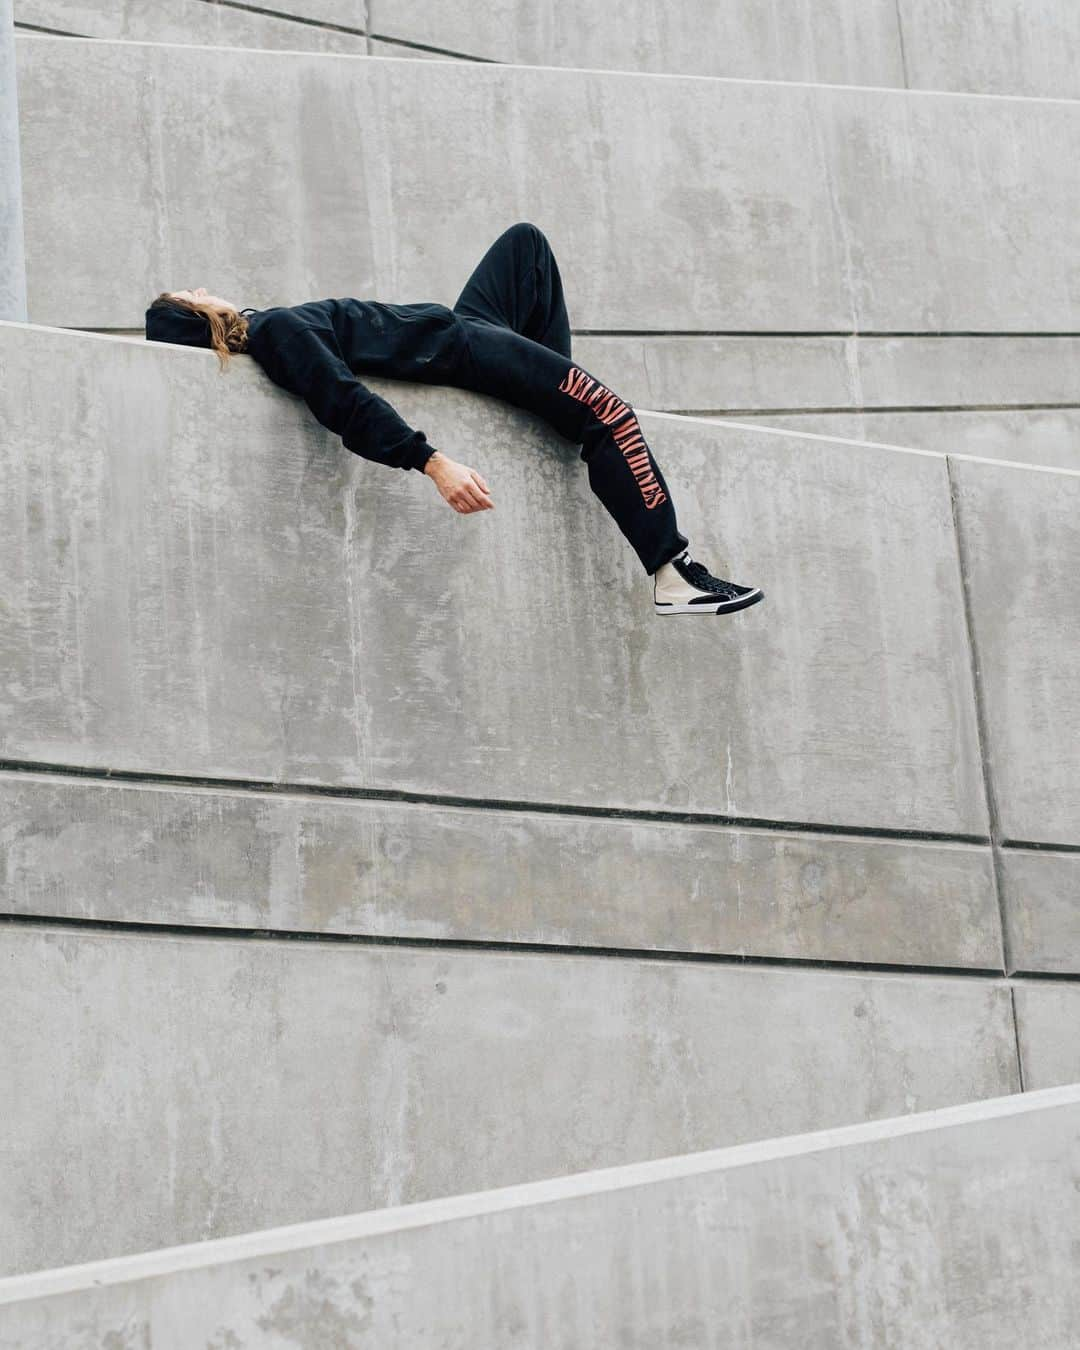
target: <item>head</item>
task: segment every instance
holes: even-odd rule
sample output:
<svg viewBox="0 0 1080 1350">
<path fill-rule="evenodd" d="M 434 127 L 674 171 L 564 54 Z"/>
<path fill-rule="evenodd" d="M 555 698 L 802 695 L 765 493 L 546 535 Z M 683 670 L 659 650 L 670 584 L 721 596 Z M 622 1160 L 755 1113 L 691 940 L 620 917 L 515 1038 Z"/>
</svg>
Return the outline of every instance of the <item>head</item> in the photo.
<svg viewBox="0 0 1080 1350">
<path fill-rule="evenodd" d="M 211 348 L 218 354 L 221 370 L 225 369 L 232 354 L 246 349 L 248 322 L 231 302 L 209 293 L 204 286 L 199 288 L 160 293 L 146 310 L 146 340 L 159 341 Z"/>
</svg>

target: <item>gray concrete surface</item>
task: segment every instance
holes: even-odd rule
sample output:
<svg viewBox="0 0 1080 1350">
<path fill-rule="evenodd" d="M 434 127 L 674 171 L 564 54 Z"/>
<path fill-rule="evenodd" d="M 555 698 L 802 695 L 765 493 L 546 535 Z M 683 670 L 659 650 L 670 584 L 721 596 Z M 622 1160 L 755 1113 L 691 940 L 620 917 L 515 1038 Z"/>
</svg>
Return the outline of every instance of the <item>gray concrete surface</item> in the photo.
<svg viewBox="0 0 1080 1350">
<path fill-rule="evenodd" d="M 950 411 L 848 414 L 814 413 L 787 415 L 764 413 L 752 419 L 755 424 L 879 444 L 892 445 L 1080 471 L 1080 408 L 1036 410 Z M 717 420 L 749 420 L 746 413 Z"/>
<path fill-rule="evenodd" d="M 16 59 L 11 0 L 0 0 L 0 320 L 25 322 L 28 315 L 23 227 L 18 105 L 16 83 Z"/>
<path fill-rule="evenodd" d="M 1080 12 L 1066 0 L 830 0 L 790 0 L 782 6 L 737 0 L 720 5 L 704 0 L 661 6 L 646 0 L 561 0 L 493 0 L 485 6 L 447 5 L 437 0 L 373 0 L 373 29 L 385 38 L 399 37 L 506 62 L 777 80 L 1078 97 L 1080 88 L 1074 55 L 1080 43 Z"/>
<path fill-rule="evenodd" d="M 972 846 L 597 818 L 581 816 L 106 782 L 17 773 L 0 775 L 0 911 L 15 915 L 295 931 L 661 950 L 917 966 L 1002 968 L 999 924 L 989 849 Z"/>
<path fill-rule="evenodd" d="M 365 7 L 363 0 L 340 0 L 319 6 L 273 0 L 273 14 L 200 0 L 88 0 L 15 0 L 16 23 L 88 38 L 296 50 L 335 51 L 366 55 L 368 45 L 362 31 Z M 301 11 L 313 7 L 320 22 L 299 22 L 284 16 L 292 9 Z M 352 33 L 329 25 L 336 23 L 352 29 Z"/>
<path fill-rule="evenodd" d="M 1011 970 L 1062 974 L 1080 974 L 1080 853 L 1007 849 L 1001 855 L 1005 922 L 1007 930 Z"/>
<path fill-rule="evenodd" d="M 376 1347 L 575 1350 L 588 1346 L 722 1346 L 738 1350 L 853 1350 L 879 1347 L 1009 1350 L 1018 1345 L 1069 1350 L 1080 1331 L 1080 1285 L 1075 1279 L 1076 1190 L 1080 1188 L 1080 1087 L 682 1157 L 227 1240 L 0 1282 L 0 1347 L 68 1350 L 73 1345 L 225 1346 Z"/>
<path fill-rule="evenodd" d="M 989 754 L 1002 838 L 1022 842 L 1080 844 L 1080 689 L 1075 670 L 1080 641 L 1080 590 L 1076 583 L 1080 562 L 1080 473 L 1040 471 L 959 460 L 953 464 L 958 522 L 970 597 L 976 657 L 980 667 Z"/>
<path fill-rule="evenodd" d="M 575 336 L 574 352 L 584 365 L 610 371 L 610 384 L 644 407 L 680 412 L 867 412 L 879 417 L 889 409 L 1007 408 L 1011 405 L 1076 403 L 1080 378 L 1080 339 L 1069 336 L 801 335 L 710 334 Z"/>
<path fill-rule="evenodd" d="M 1024 1085 L 1029 1090 L 1054 1087 L 1058 1085 L 1080 1083 L 1080 983 L 1073 981 L 1030 980 L 1016 982 L 1014 989 L 1018 1042 Z"/>
<path fill-rule="evenodd" d="M 352 38 L 340 28 L 372 32 L 371 54 L 420 59 L 467 57 L 517 64 L 836 84 L 1077 98 L 1080 86 L 1071 54 L 1080 42 L 1080 15 L 1066 0 L 868 0 L 797 0 L 781 9 L 744 0 L 719 6 L 701 0 L 663 8 L 643 0 L 603 0 L 598 4 L 495 0 L 485 6 L 449 5 L 430 0 L 281 0 L 265 15 L 192 0 L 16 0 L 17 22 L 92 37 L 209 44 L 346 50 Z"/>
<path fill-rule="evenodd" d="M 138 325 L 149 298 L 160 290 L 198 283 L 253 307 L 349 293 L 391 300 L 453 300 L 491 239 L 517 219 L 534 219 L 547 233 L 561 262 L 575 327 L 591 330 L 1076 332 L 1080 327 L 1080 288 L 1063 281 L 1062 260 L 1080 255 L 1080 200 L 1074 175 L 1061 171 L 1080 148 L 1080 103 L 489 65 L 74 40 L 23 34 L 17 42 L 24 113 L 24 179 L 31 317 L 37 322 L 99 327 Z M 213 121 L 200 117 L 205 81 L 219 91 Z M 242 201 L 244 229 L 235 229 L 234 203 Z"/>
<path fill-rule="evenodd" d="M 0 932 L 6 995 L 0 1075 L 8 1090 L 0 1128 L 1 1271 L 12 1273 L 737 1142 L 969 1101 L 1019 1090 L 1008 988 L 999 983 L 962 977 L 879 975 L 726 967 L 697 962 L 372 946 L 364 944 L 92 933 L 5 925 Z"/>
<path fill-rule="evenodd" d="M 985 835 L 987 824 L 951 510 L 943 458 L 658 416 L 641 418 L 696 552 L 724 575 L 764 586 L 766 603 L 702 630 L 655 617 L 649 578 L 590 490 L 576 447 L 497 399 L 394 381 L 372 382 L 431 442 L 480 469 L 491 484 L 497 509 L 465 518 L 446 506 L 429 479 L 361 461 L 246 357 L 222 376 L 210 351 L 1 325 L 2 357 L 19 376 L 0 404 L 5 443 L 19 449 L 0 465 L 0 564 L 18 601 L 0 627 L 2 661 L 15 672 L 0 750 L 2 758 L 176 774 L 401 789 L 486 799 L 700 812 L 773 821 Z M 528 589 L 527 621 L 505 623 Z"/>
</svg>

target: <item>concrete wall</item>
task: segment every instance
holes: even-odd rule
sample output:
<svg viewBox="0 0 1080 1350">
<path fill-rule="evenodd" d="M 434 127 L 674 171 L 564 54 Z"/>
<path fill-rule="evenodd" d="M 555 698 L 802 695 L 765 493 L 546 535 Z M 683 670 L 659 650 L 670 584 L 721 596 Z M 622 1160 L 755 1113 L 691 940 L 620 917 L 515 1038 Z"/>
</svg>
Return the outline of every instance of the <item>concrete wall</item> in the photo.
<svg viewBox="0 0 1080 1350">
<path fill-rule="evenodd" d="M 74 1343 L 147 1344 L 166 1350 L 200 1344 L 439 1348 L 578 1347 L 596 1344 L 641 1347 L 718 1344 L 740 1350 L 946 1345 L 952 1350 L 1009 1350 L 1019 1344 L 1064 1350 L 1073 1343 L 1080 1305 L 1075 1270 L 1075 1191 L 1080 1185 L 1080 1089 L 1072 1088 L 740 1148 L 673 1159 L 232 1240 L 0 1282 L 0 1346 L 64 1350 Z"/>
<path fill-rule="evenodd" d="M 4 1085 L 1 1271 L 11 1273 L 748 1140 L 1000 1095 L 1019 1090 L 1008 988 L 981 980 L 746 969 L 673 961 L 102 932 L 5 925 L 0 933 L 6 994 L 0 1077 Z"/>
<path fill-rule="evenodd" d="M 169 41 L 168 33 L 180 29 L 188 42 L 201 42 L 216 38 L 228 17 L 213 12 L 220 6 L 201 0 L 169 0 L 165 3 L 153 3 L 149 0 L 14 0 L 17 22 L 94 36 Z M 365 0 L 274 0 L 271 12 L 303 21 L 292 25 L 292 30 L 300 37 L 304 27 L 312 28 L 316 34 L 337 28 L 363 30 L 369 7 Z"/>
<path fill-rule="evenodd" d="M 610 371 L 610 383 L 645 408 L 684 413 L 782 413 L 835 411 L 883 413 L 910 407 L 932 410 L 1075 404 L 1080 383 L 1080 340 L 1072 336 L 978 336 L 921 334 L 890 336 L 856 333 L 848 335 L 717 334 L 576 336 L 573 350 L 586 367 Z"/>
<path fill-rule="evenodd" d="M 487 244 L 515 219 L 532 219 L 547 232 L 564 268 L 576 328 L 601 331 L 1054 332 L 1080 328 L 1080 291 L 1067 260 L 1080 255 L 1080 215 L 1075 178 L 1060 171 L 1080 145 L 1080 104 L 499 66 L 92 42 L 24 35 L 19 42 L 31 317 L 37 322 L 101 327 L 138 325 L 149 297 L 163 289 L 200 282 L 255 307 L 337 294 L 452 301 Z M 215 118 L 202 116 L 205 86 L 216 89 Z"/>
<path fill-rule="evenodd" d="M 210 43 L 217 45 L 315 47 L 340 41 L 340 28 L 369 33 L 371 54 L 425 59 L 462 57 L 509 63 L 793 81 L 1076 98 L 1080 90 L 1072 54 L 1080 41 L 1080 18 L 1067 0 L 841 0 L 795 0 L 780 7 L 739 0 L 720 6 L 701 0 L 660 8 L 644 0 L 604 0 L 593 4 L 498 0 L 481 7 L 427 0 L 283 0 L 273 9 L 307 22 L 265 15 L 229 15 L 201 0 L 16 0 L 18 22 L 93 37 Z"/>
<path fill-rule="evenodd" d="M 989 411 L 957 411 L 838 414 L 832 413 L 781 414 L 763 413 L 753 420 L 761 425 L 879 444 L 916 448 L 1026 464 L 1080 470 L 1080 409 L 1013 410 L 1002 408 Z M 724 420 L 747 420 L 745 412 Z"/>
<path fill-rule="evenodd" d="M 1080 535 L 1076 528 L 1080 504 L 1080 473 L 1058 473 L 957 460 L 953 465 L 961 540 L 970 596 L 975 652 L 980 669 L 986 731 L 1001 838 L 1019 842 L 1080 844 L 1080 779 L 1076 773 L 1080 740 L 1080 690 L 1074 669 L 1080 626 L 1080 592 L 1075 583 L 1080 565 Z"/>
<path fill-rule="evenodd" d="M 590 491 L 575 447 L 498 400 L 385 380 L 378 387 L 441 448 L 479 466 L 494 487 L 496 510 L 466 520 L 449 510 L 427 479 L 359 461 L 245 357 L 223 377 L 211 352 L 4 325 L 4 363 L 19 374 L 3 401 L 4 436 L 19 452 L 4 463 L 0 560 L 19 602 L 2 630 L 3 662 L 18 673 L 0 743 L 4 759 L 174 774 L 414 791 L 460 797 L 666 811 L 985 838 L 987 825 L 970 663 L 946 465 L 940 456 L 872 449 L 664 417 L 642 418 L 696 550 L 723 574 L 763 584 L 767 602 L 706 635 L 657 622 L 647 576 Z M 528 623 L 501 621 L 529 586 Z M 672 691 L 679 691 L 680 717 L 668 716 Z"/>
<path fill-rule="evenodd" d="M 338 797 L 133 782 L 123 783 L 21 772 L 0 775 L 0 906 L 8 914 L 102 921 L 466 941 L 686 952 L 925 967 L 1002 969 L 1001 939 L 990 850 L 984 846 L 568 814 Z"/>
<path fill-rule="evenodd" d="M 43 30 L 89 38 L 273 49 L 331 51 L 366 54 L 369 46 L 363 30 L 366 8 L 363 0 L 275 0 L 272 14 L 197 0 L 15 0 L 16 22 L 27 29 Z"/>
<path fill-rule="evenodd" d="M 1014 970 L 1080 975 L 1080 856 L 1077 852 L 1009 849 L 1002 854 L 1003 873 L 1002 882 L 1006 898 L 1005 914 L 1008 931 L 1008 945 Z M 1074 1040 L 1070 1029 L 1066 1038 Z M 1076 1078 L 1080 1079 L 1079 1059 Z"/>
<path fill-rule="evenodd" d="M 451 51 L 511 62 L 777 80 L 1070 97 L 1080 94 L 1073 54 L 1080 43 L 1080 16 L 1068 0 L 820 0 L 791 0 L 782 6 L 737 0 L 719 6 L 708 1 L 658 6 L 646 0 L 602 0 L 598 3 L 555 4 L 555 0 L 497 0 L 482 9 L 430 0 L 372 0 L 372 31 L 386 41 L 373 43 L 373 51 L 393 51 L 392 38 L 424 42 Z"/>
<path fill-rule="evenodd" d="M 1024 1081 L 1027 1087 L 1036 1089 L 1080 1082 L 1080 1036 L 1076 1033 L 1080 1020 L 1080 984 L 1074 981 L 1030 981 L 1017 986 L 1014 994 L 1018 1035 L 1018 1048 L 1023 1060 Z"/>
<path fill-rule="evenodd" d="M 16 59 L 11 4 L 11 0 L 0 0 L 0 319 L 25 322 L 27 318 L 27 298 L 23 226 L 18 107 L 16 84 Z"/>
</svg>

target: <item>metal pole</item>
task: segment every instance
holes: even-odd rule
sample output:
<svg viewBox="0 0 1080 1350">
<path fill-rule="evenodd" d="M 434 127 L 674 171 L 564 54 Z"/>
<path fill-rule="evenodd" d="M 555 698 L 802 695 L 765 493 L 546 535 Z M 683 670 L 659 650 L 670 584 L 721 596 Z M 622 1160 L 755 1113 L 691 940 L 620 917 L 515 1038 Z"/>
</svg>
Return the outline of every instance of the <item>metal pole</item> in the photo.
<svg viewBox="0 0 1080 1350">
<path fill-rule="evenodd" d="M 0 0 L 0 319 L 28 322 L 22 206 L 21 178 L 13 16 L 13 0 Z"/>
</svg>

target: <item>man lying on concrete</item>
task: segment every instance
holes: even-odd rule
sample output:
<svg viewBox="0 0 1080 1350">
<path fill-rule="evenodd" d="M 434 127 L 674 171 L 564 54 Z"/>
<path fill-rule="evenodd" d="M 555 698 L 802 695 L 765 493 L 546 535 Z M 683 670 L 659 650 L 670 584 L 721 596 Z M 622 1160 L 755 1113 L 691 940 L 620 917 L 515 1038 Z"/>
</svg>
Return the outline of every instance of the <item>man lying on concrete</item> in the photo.
<svg viewBox="0 0 1080 1350">
<path fill-rule="evenodd" d="M 718 579 L 688 553 L 688 539 L 679 532 L 670 493 L 631 406 L 570 360 L 571 336 L 559 270 L 547 238 L 537 226 L 520 221 L 500 235 L 481 259 L 452 310 L 436 303 L 391 304 L 347 298 L 313 301 L 294 306 L 244 310 L 202 288 L 161 293 L 146 310 L 146 337 L 152 340 L 213 348 L 225 366 L 232 352 L 248 352 L 276 384 L 301 397 L 322 424 L 340 436 L 346 448 L 380 464 L 425 472 L 453 508 L 464 515 L 494 507 L 489 487 L 479 472 L 446 456 L 402 420 L 391 405 L 355 378 L 362 371 L 397 379 L 459 387 L 491 395 L 539 415 L 568 440 L 581 445 L 591 487 L 629 542 L 654 583 L 654 611 L 661 615 L 730 613 L 762 600 L 764 591 Z"/>
</svg>

